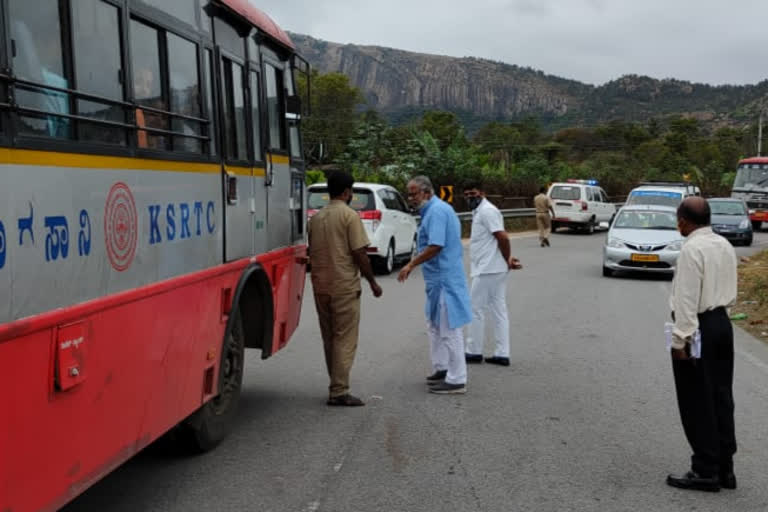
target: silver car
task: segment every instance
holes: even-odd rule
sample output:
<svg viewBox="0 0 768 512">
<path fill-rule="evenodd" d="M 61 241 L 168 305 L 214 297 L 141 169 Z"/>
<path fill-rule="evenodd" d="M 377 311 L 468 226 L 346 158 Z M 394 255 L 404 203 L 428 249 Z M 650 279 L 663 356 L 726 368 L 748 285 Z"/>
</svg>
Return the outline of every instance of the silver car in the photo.
<svg viewBox="0 0 768 512">
<path fill-rule="evenodd" d="M 619 271 L 638 271 L 673 274 L 684 239 L 677 229 L 676 209 L 671 207 L 648 205 L 633 205 L 621 208 L 609 229 L 604 247 L 603 264 L 603 275 L 608 277 Z"/>
</svg>

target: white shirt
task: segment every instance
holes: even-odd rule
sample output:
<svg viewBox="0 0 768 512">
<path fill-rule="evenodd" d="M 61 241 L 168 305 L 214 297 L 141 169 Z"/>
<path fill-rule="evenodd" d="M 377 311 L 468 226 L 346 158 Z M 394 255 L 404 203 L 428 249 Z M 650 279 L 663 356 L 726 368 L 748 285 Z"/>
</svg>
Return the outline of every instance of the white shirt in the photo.
<svg viewBox="0 0 768 512">
<path fill-rule="evenodd" d="M 698 229 L 689 235 L 683 246 L 677 264 L 670 300 L 670 306 L 675 315 L 675 325 L 673 333 L 673 346 L 681 350 L 699 327 L 698 314 L 721 307 L 733 306 L 737 298 L 737 258 L 734 249 L 726 239 L 714 233 L 710 227 Z"/>
<path fill-rule="evenodd" d="M 498 241 L 493 234 L 500 231 L 505 232 L 504 221 L 501 212 L 487 199 L 483 198 L 480 204 L 473 212 L 470 245 L 470 255 L 471 261 L 470 272 L 471 278 L 479 275 L 501 273 L 507 272 L 509 268 L 507 263 L 499 250 Z"/>
</svg>

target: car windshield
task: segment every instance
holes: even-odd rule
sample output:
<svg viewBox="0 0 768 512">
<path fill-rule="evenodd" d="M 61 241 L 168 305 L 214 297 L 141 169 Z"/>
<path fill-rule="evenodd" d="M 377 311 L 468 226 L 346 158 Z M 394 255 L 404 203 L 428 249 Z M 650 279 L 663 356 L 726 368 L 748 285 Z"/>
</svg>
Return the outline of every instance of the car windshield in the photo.
<svg viewBox="0 0 768 512">
<path fill-rule="evenodd" d="M 376 209 L 374 196 L 370 190 L 360 189 L 353 189 L 353 197 L 349 206 L 355 210 L 359 211 L 372 210 Z M 308 200 L 308 209 L 313 210 L 318 210 L 329 204 L 330 198 L 327 188 L 323 187 L 309 189 Z"/>
<path fill-rule="evenodd" d="M 651 211 L 624 211 L 620 213 L 613 226 L 614 229 L 642 229 L 665 230 L 677 230 L 677 221 L 676 216 L 673 212 Z"/>
<path fill-rule="evenodd" d="M 628 205 L 639 205 L 662 206 L 666 206 L 677 207 L 682 201 L 682 193 L 676 192 L 654 191 L 636 191 L 632 192 L 626 203 Z"/>
<path fill-rule="evenodd" d="M 550 193 L 550 197 L 555 200 L 577 200 L 581 199 L 581 188 L 573 186 L 554 186 Z"/>
<path fill-rule="evenodd" d="M 764 188 L 768 189 L 768 164 L 743 164 L 738 170 L 733 187 L 736 188 L 752 189 L 757 188 Z"/>
<path fill-rule="evenodd" d="M 709 202 L 712 215 L 720 215 L 743 216 L 747 215 L 743 203 L 736 201 L 711 201 Z"/>
</svg>

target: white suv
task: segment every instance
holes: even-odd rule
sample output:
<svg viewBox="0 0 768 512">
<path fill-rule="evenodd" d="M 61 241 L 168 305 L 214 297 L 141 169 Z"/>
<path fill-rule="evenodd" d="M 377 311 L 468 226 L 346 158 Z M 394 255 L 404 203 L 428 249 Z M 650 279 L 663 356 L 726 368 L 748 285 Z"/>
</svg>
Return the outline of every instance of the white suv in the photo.
<svg viewBox="0 0 768 512">
<path fill-rule="evenodd" d="M 610 223 L 615 215 L 616 211 L 616 206 L 608 200 L 608 196 L 603 189 L 597 186 L 597 182 L 590 180 L 569 180 L 568 182 L 552 184 L 547 195 L 552 199 L 555 216 L 552 221 L 552 232 L 561 227 L 575 228 L 592 234 L 601 223 Z"/>
<path fill-rule="evenodd" d="M 391 186 L 371 183 L 355 183 L 353 187 L 353 198 L 349 206 L 359 213 L 371 243 L 368 252 L 375 270 L 382 275 L 392 273 L 396 260 L 410 260 L 416 248 L 417 223 L 401 194 Z M 309 218 L 328 203 L 330 199 L 326 183 L 308 186 L 308 214 Z"/>
</svg>

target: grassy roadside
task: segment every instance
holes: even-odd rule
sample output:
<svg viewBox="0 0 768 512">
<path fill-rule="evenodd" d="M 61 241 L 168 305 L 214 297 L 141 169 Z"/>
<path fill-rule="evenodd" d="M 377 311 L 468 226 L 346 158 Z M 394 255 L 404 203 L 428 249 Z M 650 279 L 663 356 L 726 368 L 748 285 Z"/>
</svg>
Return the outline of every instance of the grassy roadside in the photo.
<svg viewBox="0 0 768 512">
<path fill-rule="evenodd" d="M 768 251 L 763 251 L 750 258 L 743 258 L 739 268 L 739 293 L 737 305 L 732 308 L 730 316 L 741 315 L 746 315 L 745 319 L 735 320 L 736 324 L 746 330 L 759 339 L 768 342 Z"/>
</svg>

